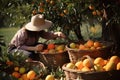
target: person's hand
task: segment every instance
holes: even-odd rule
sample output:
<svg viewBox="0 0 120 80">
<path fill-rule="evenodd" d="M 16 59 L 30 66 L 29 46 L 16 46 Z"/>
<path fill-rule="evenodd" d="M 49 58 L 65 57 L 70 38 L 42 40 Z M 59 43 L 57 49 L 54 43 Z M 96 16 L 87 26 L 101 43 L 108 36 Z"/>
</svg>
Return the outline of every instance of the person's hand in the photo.
<svg viewBox="0 0 120 80">
<path fill-rule="evenodd" d="M 44 45 L 43 44 L 39 44 L 35 46 L 35 51 L 39 52 L 43 50 Z"/>
<path fill-rule="evenodd" d="M 65 38 L 66 38 L 65 34 L 64 34 L 61 32 L 55 32 L 54 34 L 58 36 L 56 37 Z"/>
</svg>

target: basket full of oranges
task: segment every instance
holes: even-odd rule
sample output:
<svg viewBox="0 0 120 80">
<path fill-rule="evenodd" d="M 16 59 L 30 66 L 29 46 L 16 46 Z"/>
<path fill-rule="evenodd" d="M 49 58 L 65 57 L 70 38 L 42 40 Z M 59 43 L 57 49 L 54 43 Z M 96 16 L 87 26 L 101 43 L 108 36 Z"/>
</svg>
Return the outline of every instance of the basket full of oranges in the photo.
<svg viewBox="0 0 120 80">
<path fill-rule="evenodd" d="M 69 56 L 65 48 L 65 44 L 63 43 L 50 43 L 48 44 L 47 44 L 46 48 L 40 52 L 39 57 L 40 57 L 40 61 L 44 63 L 45 65 L 46 66 L 51 69 L 57 69 L 55 68 L 60 67 L 64 64 L 68 62 L 69 62 Z"/>
<path fill-rule="evenodd" d="M 100 57 L 107 58 L 110 54 L 111 56 L 111 52 L 113 45 L 113 43 L 111 42 L 101 41 L 97 41 L 89 40 L 85 42 L 79 42 L 81 43 L 77 42 L 79 43 L 71 42 L 70 44 L 66 45 L 66 48 L 68 52 L 69 56 L 71 62 L 75 62 L 81 57 L 85 55 L 88 55 L 93 58 Z"/>
<path fill-rule="evenodd" d="M 98 57 L 94 59 L 87 55 L 84 56 L 77 61 L 75 63 L 71 62 L 67 63 L 62 66 L 62 68 L 65 74 L 66 78 L 66 80 L 111 80 L 120 79 L 120 75 L 119 77 L 120 71 L 120 57 L 116 56 L 117 55 L 112 56 L 107 59 L 103 59 L 102 57 Z M 83 58 L 84 57 L 84 60 Z"/>
</svg>

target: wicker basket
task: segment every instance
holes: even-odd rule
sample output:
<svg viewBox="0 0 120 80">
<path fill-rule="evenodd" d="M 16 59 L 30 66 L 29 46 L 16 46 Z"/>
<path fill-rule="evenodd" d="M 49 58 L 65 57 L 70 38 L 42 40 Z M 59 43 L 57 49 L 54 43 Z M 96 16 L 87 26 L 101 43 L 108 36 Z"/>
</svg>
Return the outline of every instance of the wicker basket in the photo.
<svg viewBox="0 0 120 80">
<path fill-rule="evenodd" d="M 64 71 L 66 78 L 66 80 L 119 80 L 120 78 L 119 73 L 120 75 L 120 70 L 109 71 L 99 72 L 92 71 L 88 72 L 83 72 L 76 70 L 66 68 L 66 64 L 64 64 L 62 68 Z"/>
<path fill-rule="evenodd" d="M 102 42 L 104 46 L 105 45 L 107 47 L 95 50 L 85 50 L 73 49 L 69 48 L 69 44 L 65 46 L 67 47 L 66 48 L 68 52 L 70 61 L 73 62 L 75 62 L 80 58 L 85 55 L 88 55 L 93 58 L 99 57 L 108 58 L 108 56 L 112 55 L 111 54 L 111 50 L 113 46 L 113 43 L 109 42 Z"/>
<path fill-rule="evenodd" d="M 26 61 L 25 64 L 28 65 L 26 66 L 30 68 L 28 69 L 35 69 L 36 68 L 37 69 L 37 73 L 40 73 L 38 74 L 37 75 L 35 79 L 36 80 L 38 80 L 40 78 L 44 78 L 46 76 L 43 71 L 47 71 L 47 68 L 46 67 L 42 62 L 38 61 Z M 39 70 L 39 71 L 38 72 L 38 70 Z"/>
<path fill-rule="evenodd" d="M 91 57 L 87 55 L 85 55 L 80 59 L 83 60 L 86 58 L 90 60 L 91 66 L 93 69 L 90 71 L 82 71 L 75 69 L 70 69 L 65 66 L 69 63 L 64 64 L 62 67 L 63 70 L 65 74 L 66 78 L 66 80 L 116 80 L 120 79 L 120 76 L 117 76 L 120 74 L 120 70 L 115 70 L 111 71 L 113 70 L 109 71 L 96 71 L 95 67 L 94 69 L 94 64 Z"/>
<path fill-rule="evenodd" d="M 58 67 L 62 67 L 63 65 L 64 64 L 69 62 L 70 61 L 69 58 L 67 51 L 66 51 L 62 53 L 48 54 L 50 53 L 46 54 L 42 54 L 42 53 L 39 55 L 40 59 L 40 61 L 44 63 L 45 65 L 46 66 L 51 69 L 57 69 Z"/>
</svg>

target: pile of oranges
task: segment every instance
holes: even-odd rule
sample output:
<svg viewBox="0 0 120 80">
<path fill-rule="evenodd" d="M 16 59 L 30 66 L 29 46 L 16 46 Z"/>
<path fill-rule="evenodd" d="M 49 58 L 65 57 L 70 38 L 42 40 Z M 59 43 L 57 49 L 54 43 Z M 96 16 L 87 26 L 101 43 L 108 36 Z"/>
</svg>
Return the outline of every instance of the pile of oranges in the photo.
<svg viewBox="0 0 120 80">
<path fill-rule="evenodd" d="M 25 67 L 21 67 L 15 66 L 13 72 L 12 71 L 11 75 L 19 80 L 34 80 L 36 76 L 36 72 L 33 70 L 31 70 L 27 71 Z"/>
<path fill-rule="evenodd" d="M 69 62 L 66 66 L 67 68 L 74 69 L 80 71 L 90 71 L 94 70 L 99 71 L 105 71 L 116 70 L 120 70 L 120 57 L 119 57 L 115 55 L 113 56 L 112 56 L 108 59 L 103 59 L 102 57 L 98 57 L 94 59 L 91 58 L 91 60 L 87 58 L 83 60 L 79 60 L 75 63 Z M 92 66 L 91 64 L 92 61 Z"/>
<path fill-rule="evenodd" d="M 103 48 L 107 47 L 106 46 L 102 44 L 102 43 L 98 41 L 89 40 L 83 44 L 81 42 L 80 44 L 74 43 L 73 42 L 69 44 L 70 48 L 74 49 L 85 50 L 97 50 Z"/>
<path fill-rule="evenodd" d="M 65 45 L 63 44 L 58 44 L 50 43 L 46 46 L 48 47 L 42 51 L 42 52 L 46 54 L 50 54 L 61 53 L 65 51 Z"/>
</svg>

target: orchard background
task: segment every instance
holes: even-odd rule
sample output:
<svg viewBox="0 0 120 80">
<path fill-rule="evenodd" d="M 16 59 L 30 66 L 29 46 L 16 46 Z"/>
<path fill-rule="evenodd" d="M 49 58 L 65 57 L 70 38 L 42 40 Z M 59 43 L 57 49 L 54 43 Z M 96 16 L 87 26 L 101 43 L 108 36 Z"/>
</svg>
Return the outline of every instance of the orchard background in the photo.
<svg viewBox="0 0 120 80">
<path fill-rule="evenodd" d="M 120 8 L 119 10 L 120 4 L 120 0 L 9 0 L 1 0 L 0 3 L 1 3 L 0 8 L 0 21 L 1 23 L 0 28 L 9 27 L 18 27 L 18 28 L 22 27 L 22 25 L 30 21 L 31 16 L 35 15 L 36 14 L 44 14 L 44 16 L 45 18 L 50 20 L 54 23 L 52 27 L 48 30 L 55 31 L 61 31 L 67 35 L 69 40 L 77 41 L 78 40 L 85 40 L 92 39 L 99 40 L 112 41 L 116 43 L 117 49 L 118 49 L 120 42 L 119 43 L 120 37 L 117 35 L 120 34 L 119 28 L 120 18 Z M 0 42 L 3 43 L 3 38 Z M 1 33 L 4 34 L 4 33 L 5 32 Z"/>
</svg>

